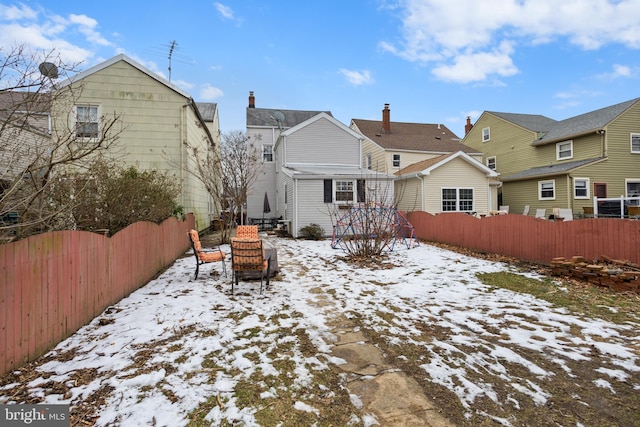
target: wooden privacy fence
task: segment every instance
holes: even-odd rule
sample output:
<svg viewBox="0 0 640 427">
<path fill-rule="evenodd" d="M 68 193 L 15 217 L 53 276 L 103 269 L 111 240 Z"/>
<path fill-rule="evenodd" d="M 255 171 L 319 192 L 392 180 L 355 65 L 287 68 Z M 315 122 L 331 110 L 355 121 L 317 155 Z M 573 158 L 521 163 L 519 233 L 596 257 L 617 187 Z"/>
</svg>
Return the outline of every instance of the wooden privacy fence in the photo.
<svg viewBox="0 0 640 427">
<path fill-rule="evenodd" d="M 539 219 L 529 216 L 514 214 L 501 215 L 483 218 L 478 218 L 462 213 L 450 213 L 434 215 L 416 211 L 406 215 L 413 226 L 416 236 L 421 239 L 472 249 L 484 252 L 500 254 L 538 263 L 549 264 L 553 258 L 580 256 L 591 259 L 599 259 L 604 256 L 614 259 L 629 261 L 635 264 L 640 264 L 640 220 L 635 220 L 598 218 L 594 219 L 583 219 L 564 222 Z"/>
<path fill-rule="evenodd" d="M 190 248 L 186 232 L 195 226 L 194 216 L 189 214 L 185 222 L 171 217 L 159 225 L 148 222 L 134 223 L 110 238 L 96 233 L 77 231 L 61 231 L 45 233 L 0 246 L 0 375 L 35 359 L 88 323 L 103 311 L 146 283 Z"/>
</svg>

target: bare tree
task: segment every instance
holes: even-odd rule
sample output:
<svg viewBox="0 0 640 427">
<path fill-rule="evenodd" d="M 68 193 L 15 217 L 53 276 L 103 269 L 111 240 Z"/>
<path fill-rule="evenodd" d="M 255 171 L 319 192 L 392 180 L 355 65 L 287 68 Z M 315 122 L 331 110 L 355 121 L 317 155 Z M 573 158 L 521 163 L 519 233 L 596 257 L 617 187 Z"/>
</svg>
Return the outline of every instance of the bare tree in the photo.
<svg viewBox="0 0 640 427">
<path fill-rule="evenodd" d="M 63 90 L 58 90 L 55 85 L 57 79 L 76 72 L 77 65 L 67 65 L 53 52 L 30 52 L 22 45 L 9 50 L 0 49 L 0 238 L 5 241 L 55 229 L 68 222 L 64 218 L 68 216 L 74 202 L 72 198 L 65 203 L 52 203 L 50 193 L 57 173 L 81 165 L 88 157 L 108 149 L 115 144 L 122 129 L 118 115 L 99 117 L 99 130 L 90 137 L 78 131 L 85 123 L 75 121 L 75 126 L 57 126 L 52 119 L 52 108 L 71 108 L 83 90 L 81 83 L 66 86 Z M 70 109 L 64 113 L 65 117 L 72 113 Z"/>
<path fill-rule="evenodd" d="M 242 213 L 242 209 L 246 205 L 248 189 L 256 180 L 261 172 L 261 162 L 256 147 L 250 143 L 244 132 L 240 131 L 230 131 L 221 135 L 220 147 L 210 147 L 205 152 L 194 146 L 188 146 L 188 150 L 195 160 L 196 167 L 192 172 L 203 184 L 222 212 L 222 242 L 228 241 L 229 235 L 228 230 L 234 226 L 237 215 Z"/>
<path fill-rule="evenodd" d="M 384 180 L 372 179 L 359 179 L 357 183 L 357 196 L 358 204 L 354 205 L 339 206 L 333 205 L 329 213 L 334 227 L 333 240 L 332 244 L 334 248 L 339 247 L 343 249 L 351 259 L 360 262 L 373 262 L 387 250 L 392 248 L 397 240 L 402 238 L 405 232 L 404 225 L 404 218 L 393 201 L 390 188 L 383 185 Z"/>
</svg>

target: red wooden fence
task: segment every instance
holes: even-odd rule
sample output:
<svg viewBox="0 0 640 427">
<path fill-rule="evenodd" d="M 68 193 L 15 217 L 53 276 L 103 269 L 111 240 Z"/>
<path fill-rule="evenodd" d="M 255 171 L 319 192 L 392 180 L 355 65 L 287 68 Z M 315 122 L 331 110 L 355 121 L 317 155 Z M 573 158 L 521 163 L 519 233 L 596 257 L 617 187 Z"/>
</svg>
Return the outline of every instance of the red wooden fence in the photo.
<svg viewBox="0 0 640 427">
<path fill-rule="evenodd" d="M 515 257 L 523 260 L 547 264 L 555 257 L 563 257 L 568 258 L 579 255 L 589 259 L 598 259 L 604 256 L 640 264 L 640 221 L 623 219 L 583 219 L 564 222 L 557 222 L 539 219 L 529 216 L 511 214 L 482 218 L 478 218 L 462 213 L 451 213 L 434 215 L 424 212 L 411 212 L 406 215 L 413 226 L 416 236 L 424 240 L 448 244 L 489 253 L 494 253 Z"/>
<path fill-rule="evenodd" d="M 96 317 L 104 310 L 143 285 L 185 252 L 190 246 L 186 233 L 195 223 L 193 215 L 188 215 L 186 222 L 171 218 L 159 225 L 147 222 L 133 224 L 109 238 L 99 234 L 79 231 L 50 232 L 0 246 L 0 375 L 38 357 Z"/>
</svg>

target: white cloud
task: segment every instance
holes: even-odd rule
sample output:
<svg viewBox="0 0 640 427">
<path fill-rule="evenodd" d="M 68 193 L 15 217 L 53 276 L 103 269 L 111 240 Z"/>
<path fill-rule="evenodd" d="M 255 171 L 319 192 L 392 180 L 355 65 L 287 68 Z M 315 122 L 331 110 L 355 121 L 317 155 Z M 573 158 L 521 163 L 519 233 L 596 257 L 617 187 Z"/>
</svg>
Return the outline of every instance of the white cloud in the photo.
<svg viewBox="0 0 640 427">
<path fill-rule="evenodd" d="M 355 86 L 366 84 L 371 84 L 375 81 L 371 75 L 370 71 L 366 70 L 362 71 L 349 70 L 344 68 L 339 70 L 342 75 L 346 77 L 347 81 L 351 84 Z"/>
<path fill-rule="evenodd" d="M 503 44 L 500 49 L 492 52 L 481 52 L 470 54 L 461 54 L 455 57 L 452 65 L 442 64 L 434 67 L 432 73 L 440 79 L 445 81 L 458 82 L 462 83 L 487 80 L 490 76 L 497 75 L 503 77 L 511 76 L 518 73 L 518 68 L 514 65 L 510 55 L 512 51 L 511 47 L 507 44 Z"/>
<path fill-rule="evenodd" d="M 224 94 L 222 90 L 207 83 L 200 91 L 199 95 L 199 99 L 205 101 L 211 101 L 222 97 Z"/>
<path fill-rule="evenodd" d="M 487 3 L 474 0 L 408 0 L 404 3 L 403 24 L 403 42 L 397 45 L 384 41 L 379 44 L 380 48 L 409 61 L 434 64 L 434 75 L 450 81 L 467 82 L 515 74 L 517 69 L 511 58 L 514 52 L 506 52 L 498 47 L 507 42 L 514 48 L 519 45 L 539 45 L 562 40 L 586 50 L 597 49 L 606 44 L 617 43 L 633 49 L 640 48 L 640 32 L 637 28 L 637 18 L 640 14 L 640 0 L 547 0 L 491 0 L 491 7 L 487 7 Z"/>
<path fill-rule="evenodd" d="M 110 42 L 97 31 L 98 24 L 96 20 L 85 15 L 70 14 L 67 18 L 54 14 L 47 14 L 41 10 L 34 10 L 24 5 L 7 7 L 0 4 L 0 46 L 23 46 L 34 51 L 54 51 L 65 62 L 72 64 L 86 62 L 94 56 L 93 50 L 79 47 L 79 43 L 73 41 L 73 34 L 79 35 L 93 45 L 112 46 Z"/>
<path fill-rule="evenodd" d="M 235 19 L 234 18 L 234 13 L 231 7 L 224 5 L 220 3 L 217 2 L 213 5 L 223 18 L 231 20 Z"/>
</svg>

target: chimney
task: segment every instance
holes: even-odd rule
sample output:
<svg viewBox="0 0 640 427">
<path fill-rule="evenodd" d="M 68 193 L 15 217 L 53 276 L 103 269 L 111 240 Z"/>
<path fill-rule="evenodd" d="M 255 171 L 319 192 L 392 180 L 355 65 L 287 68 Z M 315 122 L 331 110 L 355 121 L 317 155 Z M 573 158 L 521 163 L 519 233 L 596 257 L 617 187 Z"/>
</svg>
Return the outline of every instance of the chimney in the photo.
<svg viewBox="0 0 640 427">
<path fill-rule="evenodd" d="M 251 91 L 249 93 L 249 101 L 248 108 L 255 108 L 255 98 L 254 93 L 255 92 Z"/>
<path fill-rule="evenodd" d="M 385 133 L 390 133 L 390 112 L 389 105 L 390 104 L 386 103 L 384 104 L 384 108 L 382 111 L 382 127 Z"/>
<path fill-rule="evenodd" d="M 466 119 L 465 131 L 465 135 L 466 135 L 470 132 L 473 127 L 473 126 L 471 123 L 470 117 L 468 115 Z"/>
</svg>

